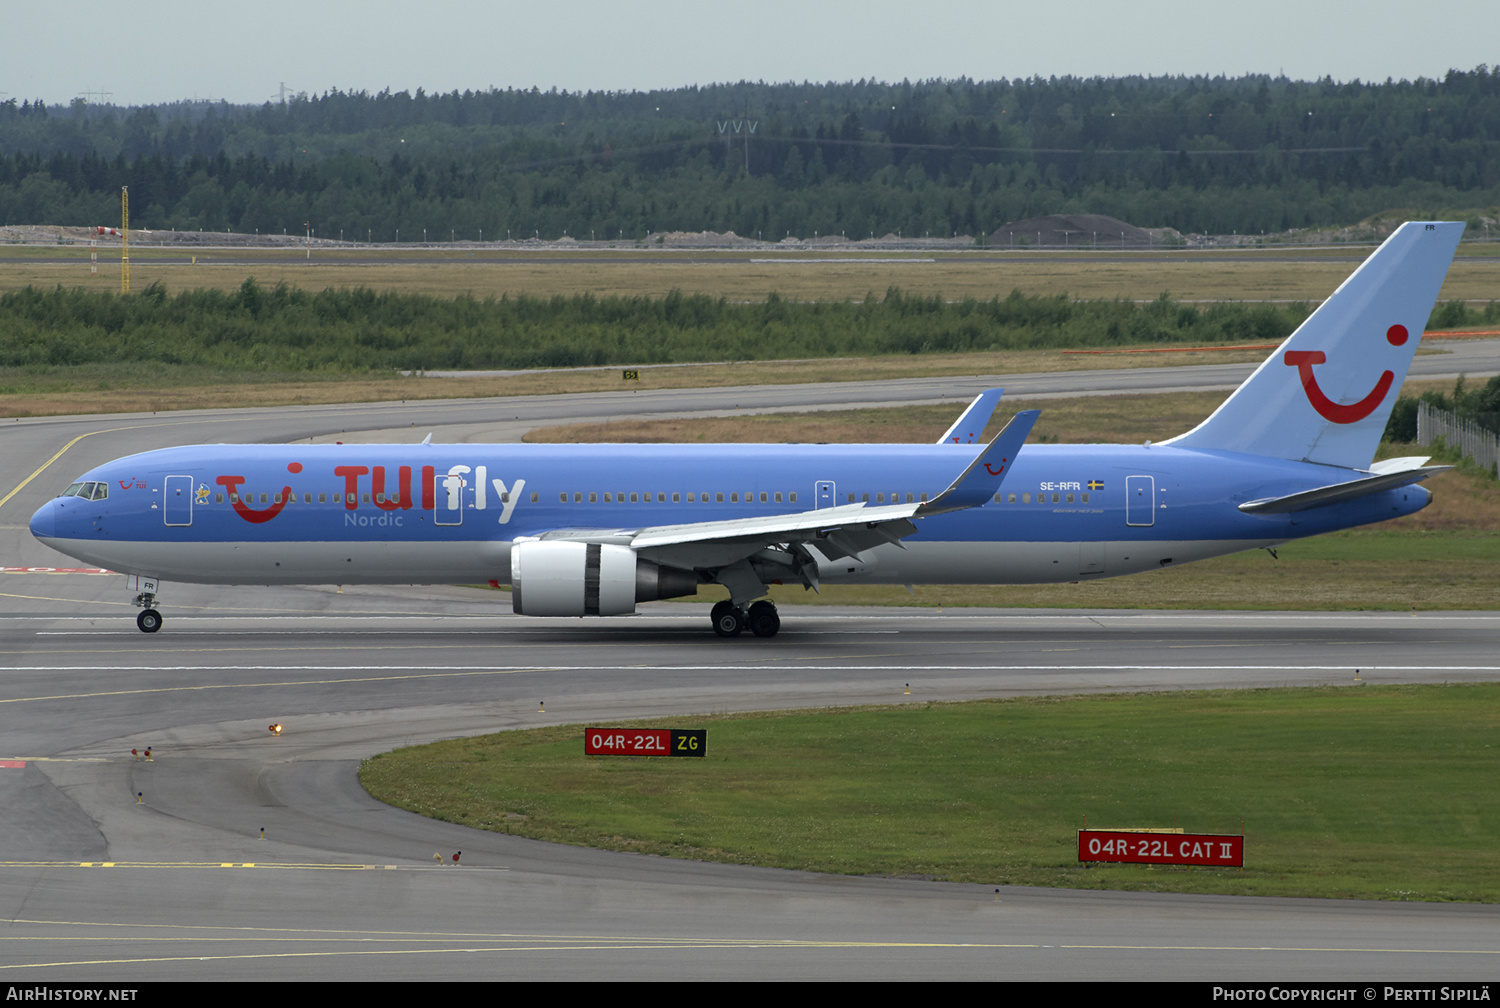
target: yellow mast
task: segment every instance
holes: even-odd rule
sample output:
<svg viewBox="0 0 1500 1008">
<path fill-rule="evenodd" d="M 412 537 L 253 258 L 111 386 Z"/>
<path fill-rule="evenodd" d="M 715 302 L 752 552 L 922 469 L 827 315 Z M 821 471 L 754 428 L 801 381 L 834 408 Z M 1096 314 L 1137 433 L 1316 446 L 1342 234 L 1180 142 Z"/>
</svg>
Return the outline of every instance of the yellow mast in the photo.
<svg viewBox="0 0 1500 1008">
<path fill-rule="evenodd" d="M 128 186 L 122 186 L 122 195 L 121 199 L 122 211 L 122 255 L 121 294 L 129 293 L 129 223 L 128 200 Z"/>
</svg>

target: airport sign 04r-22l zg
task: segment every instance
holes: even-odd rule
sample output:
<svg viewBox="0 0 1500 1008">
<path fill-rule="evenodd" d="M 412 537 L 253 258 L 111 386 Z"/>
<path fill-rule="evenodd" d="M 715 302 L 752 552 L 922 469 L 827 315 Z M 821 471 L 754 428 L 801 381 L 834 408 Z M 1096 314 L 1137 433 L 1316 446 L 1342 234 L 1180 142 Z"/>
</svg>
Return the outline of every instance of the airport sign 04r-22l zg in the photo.
<svg viewBox="0 0 1500 1008">
<path fill-rule="evenodd" d="M 585 756 L 651 756 L 702 757 L 706 755 L 706 730 L 607 728 L 591 728 L 585 730 Z"/>
</svg>

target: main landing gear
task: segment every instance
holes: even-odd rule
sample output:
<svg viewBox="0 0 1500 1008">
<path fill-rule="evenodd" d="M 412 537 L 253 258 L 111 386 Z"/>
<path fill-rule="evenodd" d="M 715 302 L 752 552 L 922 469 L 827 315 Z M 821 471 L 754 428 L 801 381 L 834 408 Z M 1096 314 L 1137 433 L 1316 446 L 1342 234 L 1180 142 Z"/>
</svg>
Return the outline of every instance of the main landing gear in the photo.
<svg viewBox="0 0 1500 1008">
<path fill-rule="evenodd" d="M 767 638 L 775 636 L 780 628 L 780 620 L 775 604 L 764 600 L 752 603 L 747 611 L 726 600 L 718 603 L 712 608 L 711 619 L 715 633 L 721 637 L 738 637 L 747 627 L 757 637 Z"/>
</svg>

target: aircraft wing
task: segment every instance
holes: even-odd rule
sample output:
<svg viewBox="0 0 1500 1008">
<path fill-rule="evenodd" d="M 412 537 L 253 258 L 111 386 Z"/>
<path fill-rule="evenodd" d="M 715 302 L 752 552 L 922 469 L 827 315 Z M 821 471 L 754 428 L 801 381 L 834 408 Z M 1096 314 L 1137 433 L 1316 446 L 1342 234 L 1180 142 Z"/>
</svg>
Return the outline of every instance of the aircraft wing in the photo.
<svg viewBox="0 0 1500 1008">
<path fill-rule="evenodd" d="M 628 529 L 562 529 L 541 535 L 542 539 L 566 539 L 627 545 L 647 559 L 671 566 L 687 568 L 713 568 L 735 563 L 769 547 L 802 544 L 815 548 L 830 560 L 854 556 L 877 545 L 894 544 L 918 531 L 913 520 L 981 505 L 989 500 L 997 490 L 1040 413 L 1034 410 L 1018 413 L 947 488 L 928 502 L 871 506 L 863 502 L 794 513 Z"/>
<path fill-rule="evenodd" d="M 630 544 L 638 550 L 656 547 L 711 540 L 753 538 L 773 541 L 814 536 L 821 531 L 852 525 L 877 526 L 905 521 L 918 513 L 921 504 L 873 506 L 858 503 L 784 515 L 662 526 L 642 529 L 631 537 Z M 905 535 L 915 531 L 913 526 Z"/>
</svg>

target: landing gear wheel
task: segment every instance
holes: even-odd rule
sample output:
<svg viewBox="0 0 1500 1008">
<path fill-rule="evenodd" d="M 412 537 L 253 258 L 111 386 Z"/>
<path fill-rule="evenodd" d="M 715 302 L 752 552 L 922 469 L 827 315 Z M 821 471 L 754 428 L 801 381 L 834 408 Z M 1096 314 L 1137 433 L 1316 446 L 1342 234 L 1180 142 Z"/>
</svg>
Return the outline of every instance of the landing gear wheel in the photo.
<svg viewBox="0 0 1500 1008">
<path fill-rule="evenodd" d="M 779 630 L 780 626 L 779 614 L 774 604 L 767 601 L 762 601 L 752 604 L 749 610 L 747 620 L 749 628 L 755 636 L 765 638 L 774 637 Z"/>
<path fill-rule="evenodd" d="M 711 614 L 711 618 L 715 633 L 721 637 L 737 637 L 743 632 L 746 622 L 745 613 L 728 601 L 721 601 L 714 606 Z"/>
<path fill-rule="evenodd" d="M 162 625 L 162 616 L 158 611 L 152 608 L 142 609 L 138 615 L 136 621 L 139 630 L 144 633 L 156 633 Z"/>
</svg>

